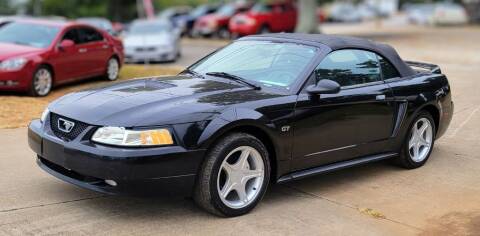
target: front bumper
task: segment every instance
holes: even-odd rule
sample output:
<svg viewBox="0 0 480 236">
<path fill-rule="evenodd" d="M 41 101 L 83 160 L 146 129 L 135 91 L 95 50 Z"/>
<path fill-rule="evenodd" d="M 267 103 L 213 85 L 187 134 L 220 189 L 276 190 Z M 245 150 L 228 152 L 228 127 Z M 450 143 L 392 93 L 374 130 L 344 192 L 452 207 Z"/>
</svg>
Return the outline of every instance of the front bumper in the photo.
<svg viewBox="0 0 480 236">
<path fill-rule="evenodd" d="M 217 30 L 216 28 L 208 26 L 196 26 L 195 28 L 194 26 L 193 32 L 192 34 L 194 35 L 207 36 L 215 34 Z"/>
<path fill-rule="evenodd" d="M 240 24 L 236 23 L 232 23 L 229 27 L 230 31 L 234 34 L 236 34 L 240 36 L 252 35 L 257 33 L 258 31 L 257 26 L 255 25 Z"/>
<path fill-rule="evenodd" d="M 0 71 L 0 91 L 24 91 L 28 89 L 33 74 L 28 72 L 28 70 L 22 69 L 23 70 L 15 71 Z"/>
<path fill-rule="evenodd" d="M 125 62 L 129 63 L 142 62 L 149 61 L 156 62 L 171 61 L 177 58 L 177 51 L 174 47 L 169 49 L 158 49 L 146 51 L 137 51 L 134 49 L 130 49 L 126 50 L 125 55 Z"/>
<path fill-rule="evenodd" d="M 205 150 L 187 150 L 179 146 L 152 148 L 122 148 L 99 145 L 91 142 L 86 136 L 93 131 L 93 127 L 84 131 L 78 138 L 68 142 L 56 137 L 48 125 L 44 125 L 38 119 L 29 124 L 28 137 L 29 145 L 33 151 L 37 153 L 37 162 L 40 167 L 54 176 L 72 184 L 88 189 L 109 194 L 144 195 L 191 195 L 195 182 L 197 172 L 203 160 Z M 106 183 L 105 180 L 112 180 L 116 182 L 117 186 L 112 186 Z"/>
</svg>

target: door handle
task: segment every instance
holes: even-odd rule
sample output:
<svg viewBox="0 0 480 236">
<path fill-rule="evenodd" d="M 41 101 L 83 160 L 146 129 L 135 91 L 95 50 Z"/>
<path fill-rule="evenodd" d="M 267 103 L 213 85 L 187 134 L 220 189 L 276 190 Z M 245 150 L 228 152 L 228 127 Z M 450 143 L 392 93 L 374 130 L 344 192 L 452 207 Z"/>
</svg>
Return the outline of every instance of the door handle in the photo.
<svg viewBox="0 0 480 236">
<path fill-rule="evenodd" d="M 379 95 L 377 95 L 376 98 L 377 101 L 385 101 L 386 100 L 386 96 L 383 94 Z"/>
<path fill-rule="evenodd" d="M 104 49 L 108 49 L 109 47 L 109 45 L 103 45 L 102 48 Z"/>
<path fill-rule="evenodd" d="M 86 48 L 82 48 L 78 50 L 79 53 L 83 53 L 87 52 L 87 49 Z"/>
</svg>

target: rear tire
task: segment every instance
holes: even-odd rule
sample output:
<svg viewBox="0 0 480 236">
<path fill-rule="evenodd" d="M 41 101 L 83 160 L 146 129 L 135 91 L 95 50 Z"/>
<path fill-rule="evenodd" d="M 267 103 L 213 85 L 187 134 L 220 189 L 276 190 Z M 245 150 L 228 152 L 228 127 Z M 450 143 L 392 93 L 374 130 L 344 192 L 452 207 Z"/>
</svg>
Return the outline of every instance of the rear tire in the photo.
<svg viewBox="0 0 480 236">
<path fill-rule="evenodd" d="M 105 76 L 104 76 L 107 80 L 112 81 L 118 80 L 120 68 L 120 64 L 117 58 L 113 57 L 112 57 L 108 60 L 107 65 L 107 67 Z"/>
<path fill-rule="evenodd" d="M 267 25 L 263 25 L 259 30 L 258 34 L 267 34 L 271 32 L 268 26 Z"/>
<path fill-rule="evenodd" d="M 270 166 L 268 152 L 262 142 L 255 137 L 251 135 L 243 133 L 233 133 L 221 139 L 208 153 L 201 168 L 194 191 L 194 199 L 198 206 L 211 213 L 219 216 L 233 217 L 245 214 L 252 210 L 264 196 L 270 180 Z"/>
<path fill-rule="evenodd" d="M 231 38 L 231 34 L 228 28 L 227 27 L 223 27 L 218 30 L 218 37 L 222 39 L 229 39 Z"/>
<path fill-rule="evenodd" d="M 435 129 L 436 131 L 435 123 L 430 113 L 425 111 L 421 111 L 413 121 L 406 136 L 399 156 L 393 160 L 395 164 L 407 169 L 413 169 L 418 168 L 424 165 L 428 160 L 430 156 L 434 146 L 435 138 Z"/>
<path fill-rule="evenodd" d="M 47 66 L 42 65 L 37 69 L 33 75 L 32 81 L 30 86 L 29 95 L 31 96 L 38 97 L 42 97 L 46 96 L 50 93 L 53 86 L 53 74 L 49 67 Z"/>
</svg>

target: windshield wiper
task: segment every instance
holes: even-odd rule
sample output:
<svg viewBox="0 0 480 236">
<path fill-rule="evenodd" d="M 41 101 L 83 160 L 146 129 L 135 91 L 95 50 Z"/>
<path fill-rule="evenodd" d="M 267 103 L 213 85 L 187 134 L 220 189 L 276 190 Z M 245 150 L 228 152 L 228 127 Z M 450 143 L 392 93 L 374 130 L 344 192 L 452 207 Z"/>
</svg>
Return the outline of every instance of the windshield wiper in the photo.
<svg viewBox="0 0 480 236">
<path fill-rule="evenodd" d="M 260 90 L 261 88 L 260 86 L 252 82 L 250 82 L 243 78 L 229 73 L 223 72 L 208 72 L 207 75 L 215 76 L 229 79 L 242 83 L 251 87 L 255 89 L 256 90 Z"/>
<path fill-rule="evenodd" d="M 191 69 L 188 68 L 186 69 L 179 74 L 187 73 L 200 78 L 204 79 L 204 76 L 201 74 Z"/>
</svg>

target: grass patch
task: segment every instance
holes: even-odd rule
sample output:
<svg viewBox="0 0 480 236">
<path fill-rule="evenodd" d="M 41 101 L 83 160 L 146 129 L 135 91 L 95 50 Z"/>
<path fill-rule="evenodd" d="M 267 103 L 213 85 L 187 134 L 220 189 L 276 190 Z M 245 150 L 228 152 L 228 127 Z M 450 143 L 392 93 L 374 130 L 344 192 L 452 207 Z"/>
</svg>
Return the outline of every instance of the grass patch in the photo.
<svg viewBox="0 0 480 236">
<path fill-rule="evenodd" d="M 75 83 L 55 88 L 49 96 L 40 98 L 28 97 L 27 95 L 19 94 L 12 94 L 0 93 L 0 128 L 12 128 L 25 127 L 33 119 L 39 118 L 43 111 L 50 102 L 68 93 L 82 90 L 93 87 L 104 85 L 112 82 L 106 81 L 100 78 L 94 78 Z M 125 65 L 121 71 L 119 81 L 142 77 L 152 76 L 173 75 L 179 73 L 182 69 L 182 67 L 155 65 L 146 66 L 142 65 Z"/>
</svg>

